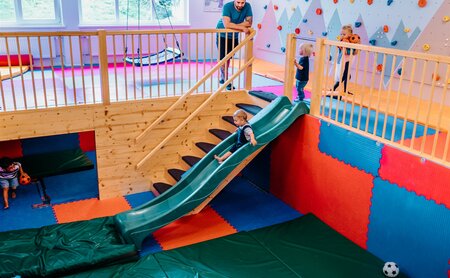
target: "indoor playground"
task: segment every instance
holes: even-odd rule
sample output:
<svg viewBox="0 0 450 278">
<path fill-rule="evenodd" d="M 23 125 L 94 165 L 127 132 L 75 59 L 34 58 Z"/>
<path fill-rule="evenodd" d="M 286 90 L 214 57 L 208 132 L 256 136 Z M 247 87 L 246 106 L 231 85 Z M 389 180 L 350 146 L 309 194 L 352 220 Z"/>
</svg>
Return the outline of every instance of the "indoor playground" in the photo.
<svg viewBox="0 0 450 278">
<path fill-rule="evenodd" d="M 0 2 L 0 180 L 3 190 L 0 212 L 0 277 L 427 277 L 450 277 L 450 11 L 449 0 L 330 1 L 220 0 L 122 0 L 103 1 L 17 0 Z M 215 28 L 226 3 L 246 2 L 252 6 L 252 27 L 246 32 Z M 299 70 L 294 61 L 310 61 L 304 98 L 298 98 Z M 238 109 L 245 112 L 256 142 L 241 143 L 245 129 L 233 115 Z M 17 164 L 18 187 L 13 182 L 9 169 Z M 231 48 L 216 42 L 222 36 Z M 232 153 L 220 163 L 216 156 Z M 314 52 L 304 52 L 306 45 Z"/>
</svg>

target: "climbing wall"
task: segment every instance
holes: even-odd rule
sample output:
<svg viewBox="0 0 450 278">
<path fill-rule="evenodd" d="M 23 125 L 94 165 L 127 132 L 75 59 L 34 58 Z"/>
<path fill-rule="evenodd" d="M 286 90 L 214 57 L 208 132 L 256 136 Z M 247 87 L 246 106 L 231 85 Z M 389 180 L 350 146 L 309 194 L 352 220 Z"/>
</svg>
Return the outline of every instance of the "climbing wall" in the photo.
<svg viewBox="0 0 450 278">
<path fill-rule="evenodd" d="M 288 1 L 275 0 L 273 1 L 251 1 L 254 12 L 254 26 L 257 30 L 256 46 L 255 55 L 259 58 L 280 64 L 284 62 L 283 54 L 285 50 L 287 33 L 295 33 L 302 38 L 312 38 L 325 37 L 329 39 L 336 39 L 342 25 L 351 24 L 354 28 L 354 32 L 361 36 L 363 44 L 369 44 L 384 47 L 437 54 L 446 56 L 450 55 L 450 2 L 445 0 L 428 1 L 424 0 L 398 0 L 376 1 L 335 0 L 331 1 L 320 0 L 310 0 Z M 388 61 L 386 67 L 390 68 L 392 61 Z"/>
<path fill-rule="evenodd" d="M 301 118 L 272 144 L 271 169 L 271 192 L 303 214 L 311 212 L 339 232 L 357 244 L 386 261 L 395 261 L 408 277 L 446 277 L 449 270 L 450 248 L 450 169 L 380 143 L 310 116 L 306 116 Z"/>
</svg>

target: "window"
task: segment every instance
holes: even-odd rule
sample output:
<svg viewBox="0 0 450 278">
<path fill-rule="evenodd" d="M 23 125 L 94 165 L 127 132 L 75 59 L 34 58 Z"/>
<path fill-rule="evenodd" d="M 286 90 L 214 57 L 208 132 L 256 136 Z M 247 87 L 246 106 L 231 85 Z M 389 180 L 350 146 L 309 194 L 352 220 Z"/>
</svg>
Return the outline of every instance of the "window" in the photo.
<svg viewBox="0 0 450 278">
<path fill-rule="evenodd" d="M 104 0 L 100 1 L 84 0 L 80 0 L 80 23 L 83 25 L 130 25 L 134 26 L 147 25 L 173 25 L 188 24 L 187 15 L 188 0 Z"/>
<path fill-rule="evenodd" d="M 5 25 L 12 25 L 16 26 L 25 25 L 55 25 L 61 23 L 60 10 L 60 0 L 0 0 L 0 22 Z"/>
</svg>

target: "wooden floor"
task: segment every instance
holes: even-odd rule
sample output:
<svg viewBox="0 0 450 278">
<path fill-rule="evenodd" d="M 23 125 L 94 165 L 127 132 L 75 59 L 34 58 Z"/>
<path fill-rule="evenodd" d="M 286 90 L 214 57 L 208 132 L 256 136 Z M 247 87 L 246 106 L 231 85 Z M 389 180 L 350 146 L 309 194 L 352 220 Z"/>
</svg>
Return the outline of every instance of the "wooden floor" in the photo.
<svg viewBox="0 0 450 278">
<path fill-rule="evenodd" d="M 408 97 L 406 94 L 393 92 L 389 93 L 388 91 L 384 90 L 379 91 L 375 90 L 370 91 L 370 88 L 354 84 L 349 81 L 349 91 L 355 94 L 343 97 L 343 100 L 372 110 L 376 109 L 382 111 L 387 111 L 387 114 L 394 116 L 396 113 L 400 119 L 418 119 L 417 123 L 425 125 L 428 121 L 428 126 L 445 132 L 450 130 L 450 106 L 442 105 L 439 103 L 432 103 L 420 99 L 416 97 Z M 253 69 L 254 73 L 269 78 L 284 82 L 285 67 L 284 66 L 257 59 L 256 59 L 253 65 Z M 311 81 L 305 88 L 311 90 Z M 314 77 L 310 75 L 310 80 Z M 323 94 L 329 94 L 324 91 Z"/>
</svg>

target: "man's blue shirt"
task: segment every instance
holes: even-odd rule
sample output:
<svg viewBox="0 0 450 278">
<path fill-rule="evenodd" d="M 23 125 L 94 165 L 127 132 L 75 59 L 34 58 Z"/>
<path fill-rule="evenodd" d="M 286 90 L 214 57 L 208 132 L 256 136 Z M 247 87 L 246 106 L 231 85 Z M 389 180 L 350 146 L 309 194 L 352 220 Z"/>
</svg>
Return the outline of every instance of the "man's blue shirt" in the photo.
<svg viewBox="0 0 450 278">
<path fill-rule="evenodd" d="M 234 5 L 234 1 L 226 3 L 223 7 L 222 16 L 219 20 L 216 27 L 218 29 L 225 29 L 222 18 L 226 16 L 230 18 L 232 23 L 239 24 L 243 22 L 247 17 L 252 16 L 253 16 L 251 6 L 247 1 L 241 11 L 236 10 L 235 6 Z M 232 38 L 232 33 L 228 34 L 228 38 Z M 221 33 L 221 37 L 225 37 L 225 33 Z M 235 38 L 237 38 L 239 33 L 235 33 Z"/>
</svg>

